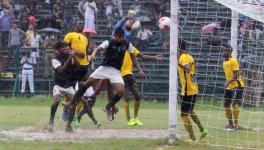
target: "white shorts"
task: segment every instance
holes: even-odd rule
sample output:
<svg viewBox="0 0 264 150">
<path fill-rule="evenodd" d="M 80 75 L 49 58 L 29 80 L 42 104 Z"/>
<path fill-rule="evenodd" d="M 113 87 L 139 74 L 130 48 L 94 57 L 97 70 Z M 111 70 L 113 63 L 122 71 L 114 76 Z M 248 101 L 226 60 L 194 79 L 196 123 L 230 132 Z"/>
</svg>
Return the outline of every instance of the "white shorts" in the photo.
<svg viewBox="0 0 264 150">
<path fill-rule="evenodd" d="M 54 85 L 53 90 L 53 96 L 59 95 L 63 96 L 67 94 L 71 94 L 74 95 L 75 93 L 75 91 L 73 87 L 72 86 L 68 88 L 64 88 L 57 85 Z"/>
<path fill-rule="evenodd" d="M 91 77 L 95 79 L 109 79 L 111 83 L 117 83 L 124 84 L 123 77 L 122 79 L 121 73 L 120 71 L 113 67 L 107 66 L 101 66 L 95 70 L 90 76 Z"/>
</svg>

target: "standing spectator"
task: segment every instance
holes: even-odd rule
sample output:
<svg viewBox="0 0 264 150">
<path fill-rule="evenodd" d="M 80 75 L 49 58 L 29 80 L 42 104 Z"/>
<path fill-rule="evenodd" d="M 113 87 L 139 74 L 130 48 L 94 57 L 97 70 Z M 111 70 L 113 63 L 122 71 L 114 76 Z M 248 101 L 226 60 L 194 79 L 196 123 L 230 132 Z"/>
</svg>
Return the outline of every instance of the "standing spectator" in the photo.
<svg viewBox="0 0 264 150">
<path fill-rule="evenodd" d="M 26 0 L 26 5 L 29 9 L 30 13 L 35 14 L 36 12 L 36 11 L 38 0 Z"/>
<path fill-rule="evenodd" d="M 12 27 L 9 33 L 9 39 L 8 46 L 13 48 L 17 48 L 21 46 L 21 42 L 24 36 L 25 36 L 25 32 L 18 28 L 17 29 L 17 25 L 18 24 L 14 23 L 13 22 Z"/>
<path fill-rule="evenodd" d="M 63 22 L 63 13 L 59 5 L 55 4 L 53 10 L 53 17 L 52 21 L 53 19 L 52 23 L 52 27 L 60 30 Z"/>
<path fill-rule="evenodd" d="M 153 36 L 153 34 L 150 30 L 145 27 L 145 25 L 141 24 L 141 28 L 138 33 L 137 36 L 137 37 L 139 41 L 138 45 L 139 49 L 140 47 L 142 48 L 146 48 L 147 45 L 149 45 L 150 40 Z"/>
<path fill-rule="evenodd" d="M 1 42 L 2 46 L 6 47 L 8 46 L 9 32 L 11 28 L 11 25 L 13 20 L 11 14 L 9 10 L 4 10 L 4 16 L 0 19 L 1 35 L 2 33 L 1 38 Z"/>
<path fill-rule="evenodd" d="M 107 24 L 107 29 L 110 29 L 111 30 L 113 25 L 114 19 L 113 14 L 113 10 L 116 5 L 115 0 L 106 0 L 104 4 L 106 9 Z"/>
<path fill-rule="evenodd" d="M 121 18 L 122 16 L 123 18 L 123 11 L 122 4 L 122 0 L 116 0 L 117 2 L 118 11 Z"/>
<path fill-rule="evenodd" d="M 84 19 L 85 8 L 84 7 L 86 0 L 81 0 L 78 5 L 78 15 L 80 19 Z"/>
<path fill-rule="evenodd" d="M 26 39 L 25 43 L 27 46 L 31 46 L 31 35 L 32 37 L 34 33 L 33 29 L 34 31 L 34 27 L 31 25 L 30 26 L 29 24 L 28 29 L 26 32 Z"/>
<path fill-rule="evenodd" d="M 22 11 L 21 13 L 20 20 L 20 28 L 24 31 L 26 31 L 28 28 L 29 24 L 28 19 L 28 15 L 26 11 Z"/>
<path fill-rule="evenodd" d="M 35 63 L 36 65 L 37 61 L 38 57 L 39 59 L 39 51 L 40 43 L 44 41 L 42 39 L 41 37 L 37 32 L 36 30 L 33 30 L 33 35 L 30 37 L 31 43 L 30 47 L 33 48 L 32 53 L 31 51 L 31 56 L 33 59 L 33 63 Z"/>
<path fill-rule="evenodd" d="M 64 3 L 63 9 L 64 27 L 68 30 L 70 30 L 73 23 L 74 6 L 74 5 L 70 0 L 66 0 L 65 5 Z"/>
<path fill-rule="evenodd" d="M 30 93 L 33 94 L 34 94 L 35 90 L 34 92 L 34 75 L 33 66 L 34 62 L 32 57 L 31 57 L 29 52 L 24 55 L 26 56 L 23 56 L 21 60 L 22 70 L 22 80 L 21 93 L 23 94 L 25 93 L 26 81 L 28 80 L 29 85 L 30 89 Z"/>
<path fill-rule="evenodd" d="M 50 33 L 48 33 L 48 34 L 45 38 L 43 44 L 44 49 L 45 47 L 45 75 L 46 77 L 50 77 L 52 75 L 52 71 L 53 69 L 51 68 L 52 64 L 51 61 L 52 63 L 51 59 L 52 61 L 52 57 L 54 53 L 55 42 L 56 42 L 55 36 Z"/>
<path fill-rule="evenodd" d="M 93 1 L 95 0 L 87 0 L 84 6 L 85 12 L 85 28 L 90 28 L 94 30 L 95 30 L 95 15 L 98 10 L 95 2 Z"/>
<path fill-rule="evenodd" d="M 29 15 L 28 19 L 28 23 L 31 25 L 36 28 L 37 27 L 36 20 L 35 16 L 31 15 Z"/>
</svg>

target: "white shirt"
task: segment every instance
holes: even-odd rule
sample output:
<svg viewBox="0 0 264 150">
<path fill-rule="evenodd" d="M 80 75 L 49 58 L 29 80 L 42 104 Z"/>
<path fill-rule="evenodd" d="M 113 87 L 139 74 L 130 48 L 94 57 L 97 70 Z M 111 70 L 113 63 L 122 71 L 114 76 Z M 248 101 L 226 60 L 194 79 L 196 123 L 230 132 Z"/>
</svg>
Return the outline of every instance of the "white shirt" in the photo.
<svg viewBox="0 0 264 150">
<path fill-rule="evenodd" d="M 145 30 L 140 30 L 137 35 L 137 38 L 141 40 L 145 40 L 149 38 L 149 36 L 152 36 L 153 35 L 151 31 L 148 29 L 143 29 Z"/>
<path fill-rule="evenodd" d="M 97 12 L 97 7 L 95 2 L 86 2 L 84 6 L 85 12 L 85 17 L 90 19 L 93 20 L 95 19 L 95 12 Z"/>
<path fill-rule="evenodd" d="M 31 57 L 23 56 L 21 60 L 21 65 L 22 63 L 23 65 L 23 68 L 29 69 L 33 69 L 33 65 L 30 65 L 33 64 L 33 58 Z M 25 63 L 27 62 L 31 63 L 31 64 Z M 23 64 L 23 63 L 24 63 L 25 64 Z"/>
<path fill-rule="evenodd" d="M 33 35 L 29 38 L 31 38 L 31 47 L 34 48 L 39 48 L 39 43 L 42 42 L 42 39 L 40 35 L 36 35 L 36 36 Z"/>
</svg>

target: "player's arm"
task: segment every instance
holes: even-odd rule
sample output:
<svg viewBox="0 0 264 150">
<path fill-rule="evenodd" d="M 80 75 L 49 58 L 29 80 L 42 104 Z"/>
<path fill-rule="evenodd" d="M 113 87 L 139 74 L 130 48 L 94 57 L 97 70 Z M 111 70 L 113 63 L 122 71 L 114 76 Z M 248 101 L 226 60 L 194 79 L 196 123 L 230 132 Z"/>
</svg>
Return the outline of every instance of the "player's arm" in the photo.
<svg viewBox="0 0 264 150">
<path fill-rule="evenodd" d="M 235 71 L 234 70 L 234 75 L 232 79 L 228 82 L 226 83 L 226 87 L 228 87 L 230 83 L 231 84 L 233 82 L 238 80 L 239 74 L 239 70 Z"/>
<path fill-rule="evenodd" d="M 59 73 L 63 73 L 68 67 L 71 63 L 73 58 L 73 54 L 72 56 L 71 54 L 63 65 L 56 59 L 53 59 L 52 62 L 53 68 L 59 72 Z"/>
<path fill-rule="evenodd" d="M 90 57 L 91 62 L 92 61 L 96 59 L 96 56 L 98 52 L 108 48 L 109 46 L 109 41 L 107 40 L 105 41 L 100 45 L 96 48 L 94 49 Z"/>
<path fill-rule="evenodd" d="M 183 65 L 179 63 L 178 66 L 184 70 L 185 72 L 190 73 L 191 69 L 191 65 L 189 64 Z"/>
<path fill-rule="evenodd" d="M 237 60 L 232 60 L 230 63 L 230 65 L 233 71 L 234 75 L 232 79 L 228 82 L 226 83 L 226 87 L 228 87 L 230 83 L 231 84 L 233 82 L 238 80 L 239 74 L 239 64 Z"/>
<path fill-rule="evenodd" d="M 153 56 L 149 55 L 144 55 L 143 53 L 139 53 L 138 56 L 139 57 L 143 60 L 145 61 L 148 60 L 159 61 L 163 61 L 165 58 L 163 55 L 159 54 Z"/>
<path fill-rule="evenodd" d="M 140 65 L 136 58 L 135 54 L 134 53 L 132 44 L 130 42 L 128 49 L 129 54 L 130 52 L 131 59 L 133 63 L 136 67 L 138 70 L 140 75 L 143 77 L 145 76 L 145 74 Z"/>
</svg>

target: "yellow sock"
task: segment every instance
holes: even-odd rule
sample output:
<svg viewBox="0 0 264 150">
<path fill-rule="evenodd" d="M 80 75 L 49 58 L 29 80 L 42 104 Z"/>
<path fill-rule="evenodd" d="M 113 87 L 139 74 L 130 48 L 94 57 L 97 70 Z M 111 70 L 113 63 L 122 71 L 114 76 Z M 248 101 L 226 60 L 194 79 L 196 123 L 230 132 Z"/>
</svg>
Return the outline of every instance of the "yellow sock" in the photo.
<svg viewBox="0 0 264 150">
<path fill-rule="evenodd" d="M 196 140 L 194 133 L 193 134 L 192 124 L 188 116 L 189 115 L 185 115 L 181 116 L 181 118 L 184 124 L 184 126 L 187 131 L 189 135 L 192 140 Z"/>
<path fill-rule="evenodd" d="M 129 106 L 129 100 L 124 100 L 124 109 L 126 117 L 129 122 L 130 119 Z"/>
<path fill-rule="evenodd" d="M 140 101 L 134 101 L 134 117 L 137 118 L 139 109 L 140 107 Z"/>
<path fill-rule="evenodd" d="M 225 109 L 225 114 L 228 121 L 229 125 L 233 125 L 233 116 L 232 111 L 230 107 L 226 108 Z"/>
<path fill-rule="evenodd" d="M 200 130 L 200 132 L 203 132 L 204 130 L 204 128 L 201 123 L 197 114 L 193 111 L 190 113 L 190 115 L 192 119 L 197 125 Z"/>
<path fill-rule="evenodd" d="M 238 123 L 240 115 L 240 106 L 237 104 L 236 103 L 233 107 L 234 120 L 235 122 L 236 127 L 238 127 Z"/>
<path fill-rule="evenodd" d="M 76 115 L 79 114 L 83 106 L 83 105 L 82 101 L 79 101 L 76 106 L 76 112 L 75 110 Z"/>
</svg>

